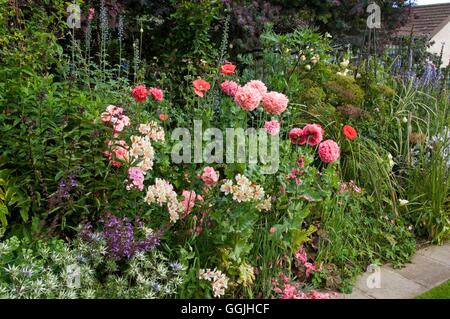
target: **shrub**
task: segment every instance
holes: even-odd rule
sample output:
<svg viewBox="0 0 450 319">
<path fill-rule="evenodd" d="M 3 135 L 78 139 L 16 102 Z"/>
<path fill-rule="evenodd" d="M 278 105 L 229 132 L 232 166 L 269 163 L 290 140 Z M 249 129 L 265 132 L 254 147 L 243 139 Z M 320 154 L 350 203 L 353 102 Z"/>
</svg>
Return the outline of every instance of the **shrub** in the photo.
<svg viewBox="0 0 450 319">
<path fill-rule="evenodd" d="M 336 75 L 331 77 L 329 81 L 325 85 L 325 90 L 327 94 L 328 100 L 331 104 L 335 106 L 339 106 L 347 104 L 358 106 L 362 106 L 364 99 L 364 93 L 363 91 L 354 80 L 351 76 L 347 76 Z"/>
</svg>

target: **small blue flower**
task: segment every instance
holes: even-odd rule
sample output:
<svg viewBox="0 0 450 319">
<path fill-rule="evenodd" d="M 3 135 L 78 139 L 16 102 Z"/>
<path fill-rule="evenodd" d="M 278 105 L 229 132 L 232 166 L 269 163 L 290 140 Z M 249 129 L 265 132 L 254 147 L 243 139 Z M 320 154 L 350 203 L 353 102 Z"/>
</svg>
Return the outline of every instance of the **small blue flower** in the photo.
<svg viewBox="0 0 450 319">
<path fill-rule="evenodd" d="M 33 271 L 30 269 L 26 267 L 25 267 L 21 269 L 21 273 L 25 276 L 29 278 L 31 278 L 33 274 Z"/>
<path fill-rule="evenodd" d="M 153 283 L 150 285 L 152 289 L 156 290 L 158 293 L 161 289 L 161 285 L 157 283 Z"/>
<path fill-rule="evenodd" d="M 181 264 L 177 262 L 173 262 L 168 265 L 173 269 L 171 270 L 177 271 L 181 270 Z"/>
</svg>

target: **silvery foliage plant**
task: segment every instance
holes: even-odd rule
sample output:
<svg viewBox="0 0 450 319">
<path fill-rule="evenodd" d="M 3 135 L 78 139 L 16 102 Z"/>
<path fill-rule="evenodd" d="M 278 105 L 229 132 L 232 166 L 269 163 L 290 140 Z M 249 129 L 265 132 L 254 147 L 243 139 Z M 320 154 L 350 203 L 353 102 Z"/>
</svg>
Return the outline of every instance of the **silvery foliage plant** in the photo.
<svg viewBox="0 0 450 319">
<path fill-rule="evenodd" d="M 90 298 L 161 298 L 173 296 L 176 290 L 182 283 L 182 277 L 183 267 L 176 262 L 170 262 L 157 251 L 138 253 L 131 257 L 120 261 L 111 259 L 107 252 L 107 248 L 104 240 L 98 235 L 98 240 L 89 242 L 77 241 L 70 245 L 60 240 L 53 240 L 49 242 L 40 241 L 33 243 L 13 237 L 7 239 L 0 243 L 0 298 L 17 299 L 31 298 L 36 299 L 56 298 L 61 299 Z M 100 282 L 101 277 L 105 278 Z"/>
</svg>

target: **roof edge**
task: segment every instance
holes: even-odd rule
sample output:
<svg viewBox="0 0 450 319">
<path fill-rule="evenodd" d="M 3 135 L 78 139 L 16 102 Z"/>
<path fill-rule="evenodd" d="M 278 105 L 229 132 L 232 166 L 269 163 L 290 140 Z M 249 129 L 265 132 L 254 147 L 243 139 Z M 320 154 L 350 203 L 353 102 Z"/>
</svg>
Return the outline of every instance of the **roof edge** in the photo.
<svg viewBox="0 0 450 319">
<path fill-rule="evenodd" d="M 450 23 L 450 15 L 449 17 L 440 23 L 430 34 L 430 39 L 431 39 L 448 24 Z"/>
</svg>

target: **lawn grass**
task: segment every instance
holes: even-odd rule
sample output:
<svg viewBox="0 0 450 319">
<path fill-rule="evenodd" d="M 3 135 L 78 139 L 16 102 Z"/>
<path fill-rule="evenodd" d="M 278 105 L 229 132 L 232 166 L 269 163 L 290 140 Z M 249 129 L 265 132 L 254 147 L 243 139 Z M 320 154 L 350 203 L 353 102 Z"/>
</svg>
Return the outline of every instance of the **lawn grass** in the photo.
<svg viewBox="0 0 450 319">
<path fill-rule="evenodd" d="M 416 297 L 416 299 L 450 299 L 450 280 Z"/>
</svg>

